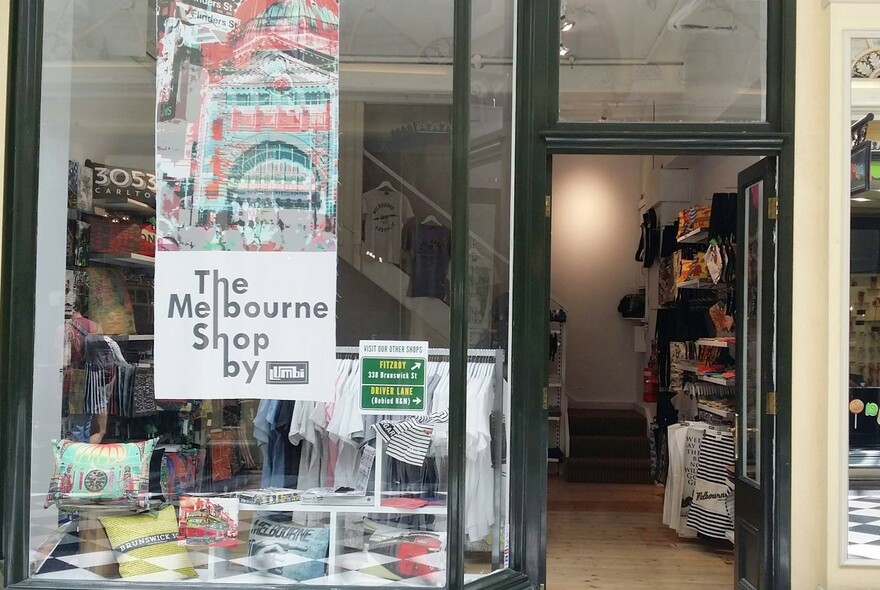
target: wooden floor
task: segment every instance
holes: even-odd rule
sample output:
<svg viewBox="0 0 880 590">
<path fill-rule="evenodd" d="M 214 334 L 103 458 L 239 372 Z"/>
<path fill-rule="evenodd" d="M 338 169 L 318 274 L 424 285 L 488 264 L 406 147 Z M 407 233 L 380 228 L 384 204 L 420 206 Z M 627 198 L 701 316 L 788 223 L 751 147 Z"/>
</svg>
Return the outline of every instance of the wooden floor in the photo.
<svg viewBox="0 0 880 590">
<path fill-rule="evenodd" d="M 593 484 L 567 483 L 561 478 L 551 475 L 548 492 L 548 531 L 547 590 L 573 590 L 590 589 L 613 590 L 720 590 L 733 589 L 733 550 L 729 543 L 712 544 L 702 541 L 680 539 L 675 532 L 662 524 L 663 487 L 651 485 Z"/>
</svg>

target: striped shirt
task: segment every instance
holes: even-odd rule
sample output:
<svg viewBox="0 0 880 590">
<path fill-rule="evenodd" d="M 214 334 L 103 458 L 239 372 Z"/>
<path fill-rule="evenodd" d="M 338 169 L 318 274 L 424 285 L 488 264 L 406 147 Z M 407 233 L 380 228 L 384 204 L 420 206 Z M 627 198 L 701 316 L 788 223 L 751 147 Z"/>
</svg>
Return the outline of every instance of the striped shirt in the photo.
<svg viewBox="0 0 880 590">
<path fill-rule="evenodd" d="M 727 476 L 727 467 L 734 464 L 734 441 L 731 433 L 708 430 L 704 433 L 700 446 L 696 479 L 692 504 L 687 519 L 687 524 L 703 535 L 724 540 L 726 532 L 733 530 L 733 523 L 727 507 L 728 496 L 732 493 Z"/>
<path fill-rule="evenodd" d="M 425 416 L 411 417 L 399 422 L 384 420 L 377 423 L 373 427 L 386 444 L 386 451 L 388 456 L 408 464 L 419 466 L 423 465 L 430 445 L 435 424 L 449 422 L 449 409 Z"/>
</svg>

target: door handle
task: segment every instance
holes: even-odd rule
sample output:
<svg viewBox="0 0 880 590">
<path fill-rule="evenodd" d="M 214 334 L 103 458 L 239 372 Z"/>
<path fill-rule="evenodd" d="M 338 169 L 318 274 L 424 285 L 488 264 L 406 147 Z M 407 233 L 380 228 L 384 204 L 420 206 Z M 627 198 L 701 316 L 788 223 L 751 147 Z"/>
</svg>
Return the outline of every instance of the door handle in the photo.
<svg viewBox="0 0 880 590">
<path fill-rule="evenodd" d="M 735 461 L 739 461 L 740 443 L 739 437 L 740 433 L 739 421 L 740 419 L 739 413 L 734 413 L 734 423 L 731 430 L 734 440 L 734 449 Z M 747 434 L 757 434 L 760 430 L 755 427 L 747 427 L 745 430 Z"/>
<path fill-rule="evenodd" d="M 734 441 L 734 450 L 735 462 L 738 462 L 739 456 L 739 412 L 734 413 L 734 423 L 731 429 Z"/>
</svg>

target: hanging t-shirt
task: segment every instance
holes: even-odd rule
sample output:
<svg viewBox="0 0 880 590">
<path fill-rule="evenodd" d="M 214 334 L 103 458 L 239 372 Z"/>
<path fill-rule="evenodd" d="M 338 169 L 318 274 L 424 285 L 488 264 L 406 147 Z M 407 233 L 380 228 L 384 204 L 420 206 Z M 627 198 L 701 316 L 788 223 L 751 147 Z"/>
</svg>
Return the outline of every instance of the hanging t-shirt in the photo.
<svg viewBox="0 0 880 590">
<path fill-rule="evenodd" d="M 372 190 L 363 194 L 364 240 L 365 250 L 371 253 L 375 260 L 399 264 L 401 259 L 401 250 L 404 225 L 409 218 L 413 217 L 413 212 L 408 198 L 403 193 L 383 188 Z"/>
<path fill-rule="evenodd" d="M 425 222 L 409 226 L 404 239 L 404 246 L 412 258 L 412 267 L 409 297 L 432 297 L 445 300 L 447 294 L 446 279 L 451 254 L 450 245 L 451 233 L 449 229 L 442 225 Z"/>
<path fill-rule="evenodd" d="M 491 348 L 491 306 L 494 282 L 493 275 L 494 270 L 490 261 L 481 255 L 471 254 L 469 258 L 468 289 L 468 346 L 472 348 Z"/>
<path fill-rule="evenodd" d="M 701 534 L 712 538 L 725 539 L 727 532 L 733 531 L 733 521 L 727 506 L 727 502 L 732 493 L 726 469 L 734 463 L 734 440 L 731 433 L 708 430 L 702 436 L 692 505 L 687 518 L 687 524 Z"/>
</svg>

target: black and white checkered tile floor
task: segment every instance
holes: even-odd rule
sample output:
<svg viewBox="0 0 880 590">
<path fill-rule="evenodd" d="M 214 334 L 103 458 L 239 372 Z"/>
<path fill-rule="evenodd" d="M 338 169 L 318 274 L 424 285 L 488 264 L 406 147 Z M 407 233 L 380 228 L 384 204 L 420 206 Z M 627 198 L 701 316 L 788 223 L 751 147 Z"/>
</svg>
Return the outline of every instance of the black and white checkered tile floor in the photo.
<svg viewBox="0 0 880 590">
<path fill-rule="evenodd" d="M 875 559 L 880 560 L 880 492 L 860 492 L 849 497 L 849 548 L 848 553 L 850 558 L 859 559 Z"/>
<path fill-rule="evenodd" d="M 86 580 L 118 579 L 116 557 L 104 535 L 91 533 L 88 523 L 72 522 L 59 529 L 56 522 L 34 523 L 33 534 L 50 539 L 40 552 L 33 552 L 31 562 L 40 568 L 33 575 L 43 579 Z M 355 551 L 337 556 L 335 570 L 321 577 L 308 580 L 308 584 L 329 586 L 436 587 L 445 585 L 445 569 L 428 575 L 396 581 L 382 577 L 383 567 L 396 561 L 394 557 L 379 554 Z M 246 552 L 246 543 L 239 543 L 240 550 L 189 549 L 188 553 L 199 576 L 193 583 L 259 584 L 291 584 L 290 579 L 271 573 L 255 571 Z M 445 552 L 409 560 L 438 568 L 445 568 Z M 289 554 L 290 563 L 301 563 L 312 560 Z M 329 559 L 317 560 L 329 564 Z M 469 579 L 481 576 L 467 575 Z"/>
</svg>

